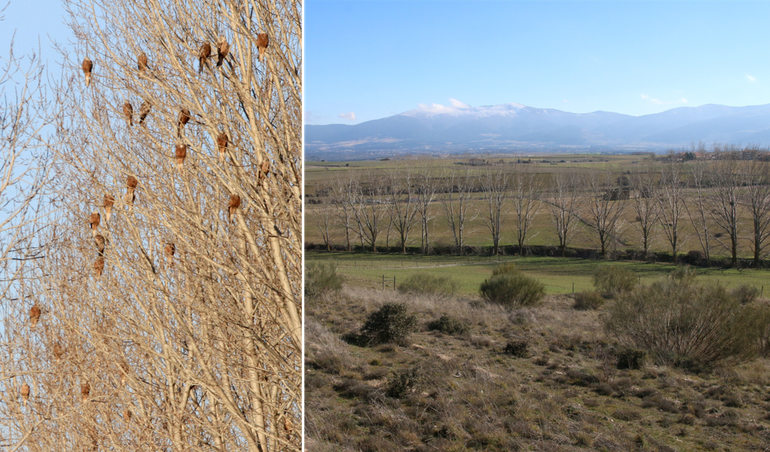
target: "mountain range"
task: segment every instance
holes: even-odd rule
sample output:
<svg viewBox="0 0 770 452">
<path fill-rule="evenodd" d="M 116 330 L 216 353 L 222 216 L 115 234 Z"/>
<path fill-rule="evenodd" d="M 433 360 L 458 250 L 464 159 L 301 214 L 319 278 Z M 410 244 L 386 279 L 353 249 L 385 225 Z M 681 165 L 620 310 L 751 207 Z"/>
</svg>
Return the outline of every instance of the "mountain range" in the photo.
<svg viewBox="0 0 770 452">
<path fill-rule="evenodd" d="M 439 154 L 493 152 L 609 152 L 662 151 L 687 147 L 694 142 L 746 145 L 770 145 L 770 105 L 735 107 L 711 104 L 694 107 L 681 107 L 654 114 L 635 116 L 610 112 L 573 113 L 552 109 L 535 108 L 513 103 L 475 107 L 426 106 L 388 117 L 352 125 L 305 125 L 305 155 L 308 160 L 328 159 L 332 160 L 359 159 L 409 153 Z"/>
</svg>

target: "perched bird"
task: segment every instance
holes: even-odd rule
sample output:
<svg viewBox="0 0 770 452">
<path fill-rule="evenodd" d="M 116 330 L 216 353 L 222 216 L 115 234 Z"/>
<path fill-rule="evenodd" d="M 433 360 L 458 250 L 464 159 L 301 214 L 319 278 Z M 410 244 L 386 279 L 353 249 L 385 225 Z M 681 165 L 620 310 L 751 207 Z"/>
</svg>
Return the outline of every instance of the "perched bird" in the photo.
<svg viewBox="0 0 770 452">
<path fill-rule="evenodd" d="M 82 65 L 82 69 L 85 75 L 86 86 L 90 86 L 93 66 L 93 62 L 87 57 L 83 60 Z"/>
<path fill-rule="evenodd" d="M 219 162 L 221 165 L 224 161 L 229 140 L 227 135 L 224 131 L 217 136 L 217 144 L 219 152 Z"/>
<path fill-rule="evenodd" d="M 259 33 L 257 37 L 257 45 L 259 54 L 258 55 L 258 59 L 260 62 L 264 60 L 264 55 L 269 44 L 269 38 L 267 33 Z"/>
<path fill-rule="evenodd" d="M 146 118 L 150 111 L 152 104 L 152 103 L 146 100 L 141 104 L 140 109 L 140 114 L 139 123 L 142 124 L 145 118 Z"/>
<path fill-rule="evenodd" d="M 115 201 L 114 197 L 110 194 L 105 194 L 104 196 L 104 200 L 103 205 L 104 203 L 106 221 L 108 221 L 109 222 L 113 205 L 114 205 Z"/>
<path fill-rule="evenodd" d="M 34 328 L 38 322 L 40 318 L 41 314 L 41 309 L 35 304 L 30 308 L 29 315 L 30 322 L 32 327 Z"/>
<path fill-rule="evenodd" d="M 126 408 L 124 411 L 124 417 L 125 419 L 130 421 L 132 418 L 132 411 Z"/>
<path fill-rule="evenodd" d="M 187 108 L 181 108 L 178 118 L 178 122 L 177 126 L 178 132 L 178 138 L 181 138 L 182 134 L 182 131 L 184 127 L 189 121 L 191 119 L 190 112 Z"/>
<path fill-rule="evenodd" d="M 218 52 L 218 60 L 216 66 L 219 67 L 222 65 L 230 50 L 230 46 L 227 42 L 225 36 L 220 36 L 217 48 Z"/>
<path fill-rule="evenodd" d="M 229 210 L 228 211 L 228 219 L 231 223 L 234 215 L 241 204 L 241 197 L 236 194 L 231 194 L 228 205 Z"/>
<path fill-rule="evenodd" d="M 61 346 L 59 342 L 58 342 L 53 345 L 52 351 L 54 356 L 57 360 L 62 358 L 65 352 L 64 348 Z"/>
<path fill-rule="evenodd" d="M 137 60 L 138 62 L 138 69 L 140 73 L 144 73 L 148 68 L 148 61 L 147 56 L 145 52 L 141 52 L 138 56 Z"/>
<path fill-rule="evenodd" d="M 187 145 L 183 144 L 177 144 L 175 149 L 176 167 L 180 172 L 183 168 L 183 164 L 187 154 Z"/>
<path fill-rule="evenodd" d="M 100 215 L 98 211 L 95 211 L 90 214 L 89 221 L 90 226 L 92 234 L 95 238 L 99 225 L 100 225 Z"/>
<path fill-rule="evenodd" d="M 95 239 L 95 243 L 99 254 L 99 256 L 103 256 L 105 248 L 106 240 L 104 236 L 100 234 L 97 234 L 94 239 Z"/>
<path fill-rule="evenodd" d="M 170 242 L 169 242 L 165 244 L 164 250 L 166 255 L 169 259 L 173 259 L 173 258 L 175 254 L 175 244 Z"/>
<path fill-rule="evenodd" d="M 127 192 L 124 198 L 124 200 L 130 209 L 132 207 L 135 200 L 135 190 L 138 185 L 138 180 L 133 176 L 127 176 Z"/>
<path fill-rule="evenodd" d="M 292 429 L 292 423 L 288 416 L 284 417 L 284 430 L 288 433 L 290 433 Z"/>
<path fill-rule="evenodd" d="M 127 123 L 130 128 L 133 124 L 133 108 L 130 102 L 126 101 L 123 106 L 123 112 Z"/>
<path fill-rule="evenodd" d="M 207 42 L 202 45 L 199 50 L 199 72 L 201 74 L 204 62 L 208 68 L 208 59 L 211 55 L 211 45 Z"/>
<path fill-rule="evenodd" d="M 128 364 L 125 360 L 121 360 L 120 364 L 121 372 L 122 370 L 121 379 L 121 385 L 125 385 L 128 374 L 130 369 Z"/>
<path fill-rule="evenodd" d="M 104 270 L 105 262 L 103 257 L 99 256 L 94 262 L 93 267 L 98 279 L 102 276 Z"/>
<path fill-rule="evenodd" d="M 26 383 L 24 383 L 21 387 L 20 391 L 23 401 L 23 405 L 26 407 L 30 394 L 30 386 Z"/>
<path fill-rule="evenodd" d="M 259 179 L 260 180 L 264 179 L 267 175 L 269 171 L 269 162 L 266 158 L 260 166 Z"/>
<path fill-rule="evenodd" d="M 87 380 L 85 382 L 81 384 L 81 390 L 82 402 L 85 403 L 85 402 L 88 398 L 90 393 L 90 385 Z"/>
</svg>

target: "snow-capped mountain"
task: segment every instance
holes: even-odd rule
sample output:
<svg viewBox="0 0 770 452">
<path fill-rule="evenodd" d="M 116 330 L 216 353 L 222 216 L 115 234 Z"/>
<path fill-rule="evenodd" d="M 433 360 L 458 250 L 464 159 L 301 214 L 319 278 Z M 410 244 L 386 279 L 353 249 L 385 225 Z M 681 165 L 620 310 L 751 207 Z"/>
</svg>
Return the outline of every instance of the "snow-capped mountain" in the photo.
<svg viewBox="0 0 770 452">
<path fill-rule="evenodd" d="M 770 105 L 735 107 L 710 104 L 697 107 L 681 107 L 652 115 L 634 116 L 602 111 L 580 114 L 551 109 L 540 109 L 513 103 L 475 107 L 453 102 L 452 106 L 428 105 L 396 115 L 355 125 L 305 125 L 305 149 L 308 158 L 362 158 L 375 154 L 408 153 L 504 152 L 547 151 L 660 151 L 688 146 L 693 142 L 770 145 Z"/>
</svg>

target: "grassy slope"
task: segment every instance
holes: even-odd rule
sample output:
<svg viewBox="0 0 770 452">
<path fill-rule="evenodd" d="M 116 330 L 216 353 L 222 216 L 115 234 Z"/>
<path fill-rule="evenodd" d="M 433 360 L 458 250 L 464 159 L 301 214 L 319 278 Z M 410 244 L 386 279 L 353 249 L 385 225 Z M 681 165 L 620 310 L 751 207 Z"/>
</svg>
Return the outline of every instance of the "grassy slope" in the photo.
<svg viewBox="0 0 770 452">
<path fill-rule="evenodd" d="M 763 450 L 770 439 L 768 420 L 770 365 L 765 359 L 702 376 L 687 374 L 675 369 L 649 366 L 642 370 L 616 370 L 612 364 L 612 340 L 602 333 L 599 311 L 574 311 L 567 295 L 550 296 L 541 307 L 510 312 L 464 299 L 435 300 L 348 286 L 341 295 L 307 302 L 306 363 L 306 448 L 312 452 L 400 450 L 430 451 L 591 450 L 622 451 Z M 338 338 L 361 327 L 367 315 L 387 301 L 406 301 L 422 326 L 405 344 L 359 347 L 346 344 Z M 446 313 L 466 321 L 471 328 L 466 334 L 455 336 L 428 331 L 424 324 Z M 420 376 L 416 387 L 399 400 L 385 395 L 385 389 L 397 374 L 411 368 Z M 517 358 L 501 352 L 511 339 L 529 342 L 529 357 Z"/>
</svg>

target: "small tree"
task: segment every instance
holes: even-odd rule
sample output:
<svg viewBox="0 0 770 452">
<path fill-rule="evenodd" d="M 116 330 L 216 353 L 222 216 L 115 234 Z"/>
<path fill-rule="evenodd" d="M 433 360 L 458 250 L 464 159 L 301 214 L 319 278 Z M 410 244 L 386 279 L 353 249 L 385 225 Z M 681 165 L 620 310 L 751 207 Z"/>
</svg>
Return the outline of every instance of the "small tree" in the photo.
<svg viewBox="0 0 770 452">
<path fill-rule="evenodd" d="M 499 271 L 483 282 L 480 287 L 480 293 L 482 297 L 489 302 L 502 305 L 510 309 L 521 306 L 533 306 L 539 303 L 545 295 L 545 286 L 533 278 L 529 277 L 518 271 L 510 269 L 504 269 L 503 271 Z"/>
</svg>

